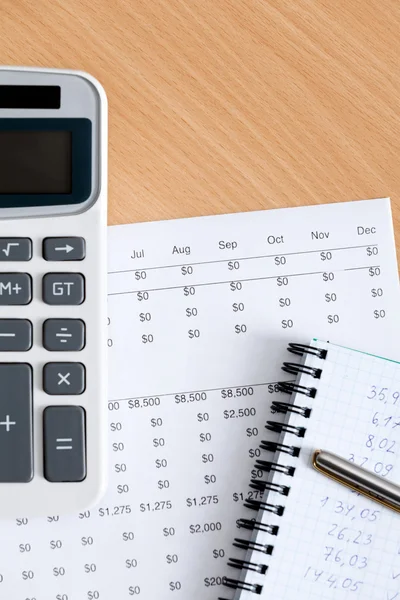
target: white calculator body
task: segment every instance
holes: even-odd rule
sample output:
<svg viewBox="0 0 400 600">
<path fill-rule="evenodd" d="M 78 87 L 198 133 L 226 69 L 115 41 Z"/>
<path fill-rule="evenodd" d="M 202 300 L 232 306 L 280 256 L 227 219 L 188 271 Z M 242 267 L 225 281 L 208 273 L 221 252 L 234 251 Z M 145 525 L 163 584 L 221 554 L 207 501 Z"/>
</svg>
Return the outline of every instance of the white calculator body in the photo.
<svg viewBox="0 0 400 600">
<path fill-rule="evenodd" d="M 106 251 L 107 187 L 107 103 L 105 94 L 99 83 L 87 74 L 73 71 L 5 67 L 0 69 L 0 517 L 50 515 L 81 510 L 97 501 L 104 490 L 106 477 Z"/>
</svg>

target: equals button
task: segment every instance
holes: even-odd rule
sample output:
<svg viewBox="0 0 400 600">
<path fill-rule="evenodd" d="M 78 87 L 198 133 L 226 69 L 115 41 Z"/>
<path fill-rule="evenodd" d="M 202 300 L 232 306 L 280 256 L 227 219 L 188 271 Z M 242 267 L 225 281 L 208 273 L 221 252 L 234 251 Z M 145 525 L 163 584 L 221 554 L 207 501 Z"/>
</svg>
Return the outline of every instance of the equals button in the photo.
<svg viewBox="0 0 400 600">
<path fill-rule="evenodd" d="M 72 442 L 72 438 L 56 438 L 56 449 L 57 451 L 62 450 L 72 450 L 74 446 L 70 445 Z"/>
<path fill-rule="evenodd" d="M 86 478 L 86 419 L 85 410 L 80 406 L 60 406 L 47 406 L 43 412 L 43 436 L 44 458 L 44 477 L 51 482 L 79 482 Z"/>
</svg>

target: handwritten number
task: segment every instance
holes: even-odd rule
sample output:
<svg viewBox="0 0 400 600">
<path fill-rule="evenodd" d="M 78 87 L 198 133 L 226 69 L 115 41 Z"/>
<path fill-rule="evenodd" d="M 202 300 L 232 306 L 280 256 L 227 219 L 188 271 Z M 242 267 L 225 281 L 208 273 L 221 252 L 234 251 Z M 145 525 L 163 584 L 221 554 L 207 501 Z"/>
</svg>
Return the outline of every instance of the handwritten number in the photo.
<svg viewBox="0 0 400 600">
<path fill-rule="evenodd" d="M 391 441 L 393 442 L 390 442 L 390 446 L 389 447 L 386 451 L 389 453 L 393 453 L 394 455 L 394 451 L 392 449 L 395 445 L 395 441 Z"/>
<path fill-rule="evenodd" d="M 357 540 L 359 540 L 362 534 L 362 531 L 359 530 L 357 536 L 354 538 L 353 543 L 357 544 L 361 543 Z"/>
<path fill-rule="evenodd" d="M 386 397 L 386 393 L 385 392 L 389 389 L 387 388 L 382 388 L 380 392 L 379 393 L 378 397 L 379 401 L 384 401 Z"/>
<path fill-rule="evenodd" d="M 336 513 L 340 513 L 343 512 L 343 503 L 340 501 L 338 501 L 335 510 Z"/>
</svg>

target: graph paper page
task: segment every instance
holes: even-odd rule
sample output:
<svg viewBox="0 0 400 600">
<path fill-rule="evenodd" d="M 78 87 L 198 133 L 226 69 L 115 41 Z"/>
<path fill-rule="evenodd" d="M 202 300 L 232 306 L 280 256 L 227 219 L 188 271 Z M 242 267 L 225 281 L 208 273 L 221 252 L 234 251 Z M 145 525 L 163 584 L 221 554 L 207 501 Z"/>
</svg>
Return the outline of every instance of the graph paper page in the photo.
<svg viewBox="0 0 400 600">
<path fill-rule="evenodd" d="M 226 593 L 221 589 L 238 517 L 243 516 L 243 502 L 248 493 L 248 480 L 261 439 L 277 439 L 263 428 L 273 400 L 277 398 L 275 383 L 283 377 L 280 368 L 288 341 L 305 341 L 313 330 L 326 338 L 369 349 L 395 353 L 395 335 L 400 299 L 389 199 L 109 227 L 108 324 L 109 380 L 109 483 L 107 493 L 98 505 L 77 515 L 51 515 L 41 520 L 24 515 L 0 523 L 0 598 L 8 600 L 164 600 L 169 599 L 212 600 Z"/>
<path fill-rule="evenodd" d="M 273 538 L 274 552 L 268 561 L 269 569 L 265 576 L 249 574 L 247 580 L 263 585 L 262 597 L 276 597 L 282 600 L 361 598 L 365 600 L 398 600 L 400 596 L 400 515 L 389 509 L 331 480 L 313 469 L 310 460 L 315 449 L 323 449 L 337 454 L 395 482 L 400 482 L 400 364 L 335 345 L 318 342 L 317 346 L 328 349 L 326 360 L 308 356 L 305 364 L 323 369 L 320 381 L 303 374 L 299 384 L 318 388 L 315 399 L 297 395 L 294 403 L 313 408 L 309 420 L 299 415 L 291 415 L 290 425 L 307 428 L 304 439 L 286 433 L 284 443 L 301 446 L 300 458 L 294 459 L 282 454 L 277 458 L 278 463 L 294 465 L 296 469 L 294 476 L 280 475 L 274 478 L 274 482 L 292 487 L 287 498 L 275 493 L 269 493 L 268 502 L 286 505 L 283 517 L 268 518 L 265 514 L 263 521 L 279 525 L 278 535 Z M 264 562 L 259 553 L 253 553 L 253 562 Z M 241 598 L 254 598 L 254 593 L 244 592 Z M 257 541 L 264 541 L 269 537 L 265 534 L 260 534 Z"/>
</svg>

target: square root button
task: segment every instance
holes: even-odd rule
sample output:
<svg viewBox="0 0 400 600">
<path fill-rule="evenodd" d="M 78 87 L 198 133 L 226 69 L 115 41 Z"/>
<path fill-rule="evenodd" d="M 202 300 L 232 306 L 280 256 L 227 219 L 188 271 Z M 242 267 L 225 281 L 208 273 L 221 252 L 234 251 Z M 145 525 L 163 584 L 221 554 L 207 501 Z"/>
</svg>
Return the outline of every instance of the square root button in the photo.
<svg viewBox="0 0 400 600">
<path fill-rule="evenodd" d="M 83 393 L 86 385 L 85 378 L 85 368 L 83 364 L 71 362 L 54 362 L 45 364 L 43 371 L 43 388 L 46 393 L 50 395 L 78 395 Z"/>
<path fill-rule="evenodd" d="M 0 261 L 27 261 L 31 260 L 32 256 L 32 242 L 30 238 L 0 238 Z"/>
</svg>

